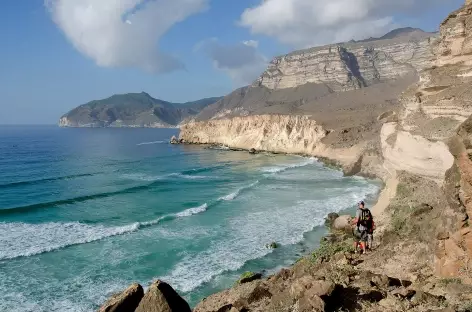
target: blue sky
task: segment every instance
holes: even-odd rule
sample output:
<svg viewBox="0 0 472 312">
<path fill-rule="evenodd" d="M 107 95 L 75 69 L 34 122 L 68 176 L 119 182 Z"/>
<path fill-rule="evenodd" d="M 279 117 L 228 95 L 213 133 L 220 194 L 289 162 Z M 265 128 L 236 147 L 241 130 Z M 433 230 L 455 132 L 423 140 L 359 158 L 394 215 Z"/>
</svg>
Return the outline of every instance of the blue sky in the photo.
<svg viewBox="0 0 472 312">
<path fill-rule="evenodd" d="M 370 1 L 365 0 L 270 0 L 264 3 L 259 0 L 47 0 L 47 8 L 44 0 L 2 0 L 4 14 L 0 20 L 0 124 L 54 124 L 58 118 L 72 108 L 91 100 L 104 98 L 116 93 L 138 92 L 145 91 L 157 98 L 178 102 L 225 94 L 255 79 L 272 57 L 300 48 L 337 41 L 380 35 L 399 26 L 411 26 L 433 31 L 447 14 L 461 5 L 463 0 L 398 0 L 394 2 L 385 0 Z"/>
</svg>

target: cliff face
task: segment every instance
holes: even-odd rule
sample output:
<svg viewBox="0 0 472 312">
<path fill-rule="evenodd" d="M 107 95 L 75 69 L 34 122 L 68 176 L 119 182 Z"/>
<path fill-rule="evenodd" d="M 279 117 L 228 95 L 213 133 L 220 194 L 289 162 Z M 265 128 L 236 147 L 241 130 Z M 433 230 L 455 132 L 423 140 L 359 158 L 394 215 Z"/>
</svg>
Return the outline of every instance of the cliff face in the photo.
<svg viewBox="0 0 472 312">
<path fill-rule="evenodd" d="M 365 145 L 365 141 L 359 144 L 336 149 L 324 143 L 323 140 L 329 135 L 329 131 L 325 129 L 314 120 L 307 116 L 291 115 L 257 115 L 259 116 L 237 117 L 230 119 L 213 120 L 206 122 L 194 122 L 185 124 L 181 128 L 180 138 L 189 143 L 200 144 L 220 144 L 231 147 L 249 150 L 253 148 L 260 151 L 309 155 L 328 158 L 338 162 L 348 172 L 355 166 Z"/>
<path fill-rule="evenodd" d="M 430 65 L 430 61 L 433 55 L 431 48 L 431 38 L 426 38 L 429 34 L 424 33 L 424 35 L 414 40 L 397 39 L 379 40 L 357 43 L 333 45 L 299 51 L 283 56 L 275 58 L 270 64 L 268 68 L 255 83 L 256 86 L 262 86 L 273 90 L 277 89 L 294 88 L 307 83 L 325 84 L 334 91 L 346 91 L 366 87 L 379 82 L 393 79 L 404 76 L 409 73 L 420 71 Z"/>
</svg>

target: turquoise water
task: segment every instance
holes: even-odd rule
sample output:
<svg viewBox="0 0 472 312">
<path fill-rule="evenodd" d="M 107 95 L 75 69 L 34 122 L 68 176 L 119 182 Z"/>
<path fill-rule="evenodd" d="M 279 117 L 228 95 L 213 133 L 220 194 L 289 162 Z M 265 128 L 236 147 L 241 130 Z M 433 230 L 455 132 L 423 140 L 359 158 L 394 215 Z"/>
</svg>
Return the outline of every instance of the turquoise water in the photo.
<svg viewBox="0 0 472 312">
<path fill-rule="evenodd" d="M 61 129 L 53 127 L 0 127 L 0 248 L 0 311 L 92 311 L 111 294 L 136 281 L 148 285 L 155 277 L 168 281 L 193 305 L 208 294 L 232 285 L 239 275 L 246 270 L 270 272 L 290 264 L 316 246 L 324 232 L 323 219 L 329 212 L 350 209 L 361 199 L 373 199 L 378 193 L 379 183 L 356 177 L 344 178 L 341 172 L 324 167 L 313 158 L 264 154 L 253 155 L 243 152 L 209 149 L 198 146 L 172 146 L 166 141 L 179 131 L 164 129 Z M 267 250 L 264 245 L 274 241 L 282 245 L 278 250 Z"/>
</svg>

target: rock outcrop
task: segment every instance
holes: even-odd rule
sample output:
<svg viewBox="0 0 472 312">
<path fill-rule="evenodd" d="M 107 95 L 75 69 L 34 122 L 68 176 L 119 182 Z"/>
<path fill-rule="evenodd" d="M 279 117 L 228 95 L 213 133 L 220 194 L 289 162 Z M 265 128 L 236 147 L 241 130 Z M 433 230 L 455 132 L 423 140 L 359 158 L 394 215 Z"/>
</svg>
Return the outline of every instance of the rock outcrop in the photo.
<svg viewBox="0 0 472 312">
<path fill-rule="evenodd" d="M 188 304 L 171 286 L 164 282 L 158 280 L 151 285 L 146 293 L 140 302 L 135 312 L 192 312 Z"/>
<path fill-rule="evenodd" d="M 126 312 L 135 311 L 144 295 L 144 291 L 141 285 L 137 284 L 133 284 L 124 291 L 111 297 L 97 312 Z"/>
<path fill-rule="evenodd" d="M 157 280 L 149 288 L 145 295 L 142 286 L 138 284 L 133 284 L 123 292 L 112 297 L 97 311 L 100 312 L 192 312 L 188 304 L 171 286 L 164 282 Z"/>
</svg>

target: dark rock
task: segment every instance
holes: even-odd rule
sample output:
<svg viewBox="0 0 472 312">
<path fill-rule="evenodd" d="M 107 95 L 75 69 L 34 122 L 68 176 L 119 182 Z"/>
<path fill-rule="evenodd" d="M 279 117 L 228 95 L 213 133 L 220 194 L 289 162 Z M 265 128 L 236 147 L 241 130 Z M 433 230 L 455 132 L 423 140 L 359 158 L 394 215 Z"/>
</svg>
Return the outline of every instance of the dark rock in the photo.
<svg viewBox="0 0 472 312">
<path fill-rule="evenodd" d="M 439 240 L 445 240 L 449 239 L 449 233 L 446 231 L 442 231 L 438 233 L 436 238 Z"/>
<path fill-rule="evenodd" d="M 359 296 L 360 299 L 364 301 L 368 301 L 372 303 L 381 301 L 382 299 L 386 298 L 386 294 L 380 291 L 376 290 L 371 290 Z"/>
<path fill-rule="evenodd" d="M 272 242 L 272 243 L 266 245 L 266 248 L 270 249 L 274 249 L 278 248 L 278 244 L 276 242 Z"/>
<path fill-rule="evenodd" d="M 101 306 L 98 312 L 124 312 L 135 311 L 144 295 L 143 289 L 141 285 L 135 283 L 130 286 L 124 291 L 111 297 L 106 303 Z"/>
<path fill-rule="evenodd" d="M 172 136 L 170 140 L 170 144 L 179 144 L 179 141 L 176 136 Z"/>
<path fill-rule="evenodd" d="M 253 148 L 252 147 L 249 151 L 250 154 L 255 154 L 258 152 Z"/>
<path fill-rule="evenodd" d="M 136 312 L 192 312 L 188 304 L 171 286 L 164 282 L 158 280 L 152 284 L 147 292 L 142 299 L 138 307 L 135 311 Z"/>
<path fill-rule="evenodd" d="M 242 275 L 238 281 L 239 284 L 242 284 L 251 282 L 262 278 L 262 274 L 260 273 L 246 272 L 242 274 Z"/>
</svg>

